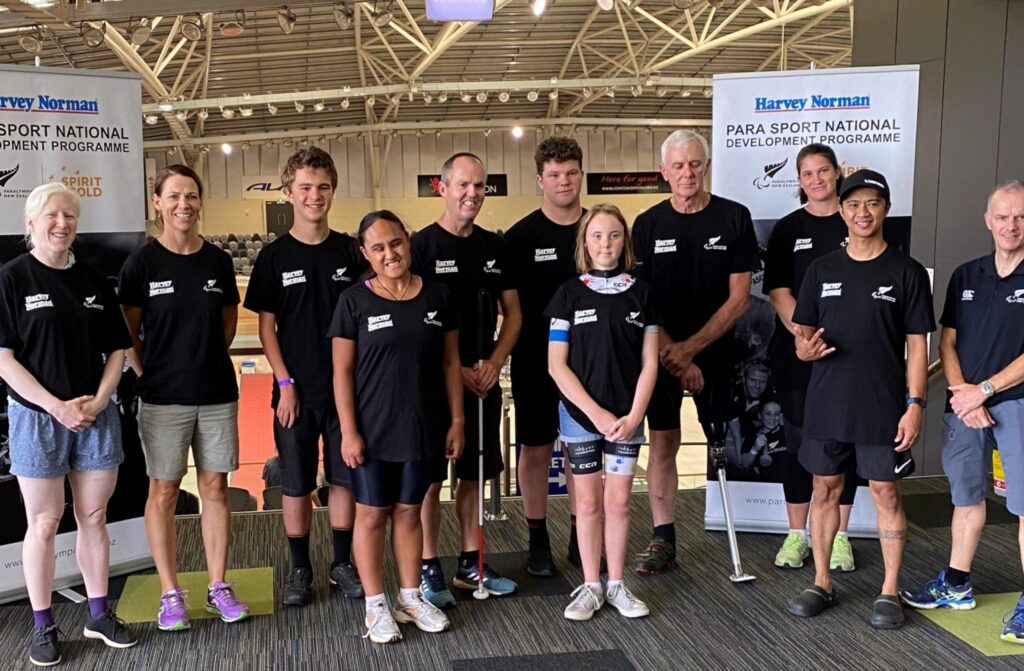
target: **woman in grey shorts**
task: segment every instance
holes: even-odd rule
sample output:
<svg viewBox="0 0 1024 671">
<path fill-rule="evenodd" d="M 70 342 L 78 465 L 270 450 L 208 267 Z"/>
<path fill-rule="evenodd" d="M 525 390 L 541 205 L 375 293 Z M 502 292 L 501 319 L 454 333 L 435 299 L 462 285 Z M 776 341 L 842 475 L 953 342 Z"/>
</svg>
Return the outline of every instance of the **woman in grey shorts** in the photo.
<svg viewBox="0 0 1024 671">
<path fill-rule="evenodd" d="M 129 340 L 111 284 L 97 272 L 76 261 L 70 247 L 77 232 L 80 198 L 60 183 L 52 183 L 35 188 L 25 201 L 28 253 L 15 258 L 0 270 L 0 375 L 9 386 L 9 428 L 11 472 L 17 476 L 29 526 L 23 545 L 23 569 L 35 624 L 29 647 L 29 659 L 35 665 L 50 666 L 62 661 L 51 604 L 55 567 L 55 536 L 65 508 L 65 475 L 70 482 L 77 525 L 76 558 L 85 583 L 90 613 L 82 634 L 118 648 L 132 647 L 138 641 L 107 606 L 109 542 L 106 526 L 106 506 L 116 484 L 118 465 L 123 461 L 119 416 L 110 399 L 120 379 Z"/>
<path fill-rule="evenodd" d="M 162 631 L 188 630 L 191 625 L 177 575 L 174 513 L 182 478 L 187 472 L 189 447 L 193 452 L 202 510 L 202 530 L 209 580 L 205 607 L 227 623 L 248 619 L 250 609 L 236 598 L 225 578 L 230 532 L 230 512 L 227 496 L 227 474 L 238 469 L 238 390 L 228 348 L 236 329 L 239 297 L 230 256 L 198 236 L 196 228 L 202 203 L 202 184 L 197 174 L 185 165 L 170 165 L 155 178 L 153 202 L 162 223 L 162 233 L 127 258 L 119 279 L 119 298 L 134 346 L 128 357 L 140 376 L 138 424 L 150 482 L 145 518 L 147 535 L 163 589 L 156 622 Z"/>
</svg>

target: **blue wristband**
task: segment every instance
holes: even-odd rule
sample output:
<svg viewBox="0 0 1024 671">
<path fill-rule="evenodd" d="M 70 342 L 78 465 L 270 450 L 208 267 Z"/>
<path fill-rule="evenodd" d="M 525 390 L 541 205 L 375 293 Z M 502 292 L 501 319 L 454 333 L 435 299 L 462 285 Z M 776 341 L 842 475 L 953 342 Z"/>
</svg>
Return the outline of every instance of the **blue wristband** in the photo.
<svg viewBox="0 0 1024 671">
<path fill-rule="evenodd" d="M 284 378 L 277 381 L 277 386 L 280 388 L 291 385 L 295 385 L 295 379 L 288 377 L 290 378 Z"/>
</svg>

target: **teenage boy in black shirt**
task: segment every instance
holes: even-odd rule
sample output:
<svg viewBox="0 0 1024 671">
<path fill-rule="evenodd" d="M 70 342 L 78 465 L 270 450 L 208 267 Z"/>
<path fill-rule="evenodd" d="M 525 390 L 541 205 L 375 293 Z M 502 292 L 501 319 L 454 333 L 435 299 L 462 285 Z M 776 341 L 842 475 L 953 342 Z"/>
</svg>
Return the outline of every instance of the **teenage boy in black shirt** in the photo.
<svg viewBox="0 0 1024 671">
<path fill-rule="evenodd" d="M 456 508 L 460 525 L 462 544 L 458 570 L 454 583 L 457 587 L 476 588 L 478 575 L 478 486 L 478 461 L 479 421 L 483 421 L 484 481 L 495 477 L 503 470 L 499 436 L 501 392 L 498 382 L 499 372 L 519 333 L 521 320 L 518 296 L 512 285 L 507 249 L 499 236 L 474 224 L 481 209 L 485 194 L 486 170 L 480 158 L 470 153 L 456 153 L 442 167 L 440 194 L 444 203 L 444 211 L 437 221 L 412 237 L 413 273 L 446 283 L 452 294 L 458 314 L 460 355 L 466 407 L 465 449 L 456 463 Z M 446 585 L 438 558 L 437 541 L 440 524 L 440 490 L 445 475 L 439 473 L 439 480 L 430 487 L 422 508 L 424 543 L 421 587 L 427 599 L 441 609 L 455 604 Z M 496 328 L 496 308 L 486 323 L 479 323 L 477 291 L 485 289 L 503 315 L 501 329 L 491 352 L 477 353 L 479 334 L 486 333 L 488 343 Z M 493 595 L 513 593 L 517 586 L 515 582 L 500 576 L 485 565 L 484 587 Z M 484 417 L 478 417 L 478 399 L 484 399 Z"/>
<path fill-rule="evenodd" d="M 680 409 L 684 389 L 694 392 L 699 419 L 707 435 L 710 423 L 723 424 L 734 418 L 731 388 L 734 364 L 733 327 L 748 305 L 753 270 L 759 267 L 758 248 L 749 210 L 741 204 L 707 193 L 704 182 L 711 164 L 706 139 L 694 132 L 682 130 L 673 133 L 662 143 L 660 171 L 673 190 L 671 197 L 637 216 L 633 232 L 634 248 L 639 264 L 637 275 L 652 285 L 664 324 L 659 333 L 661 370 L 647 413 L 650 441 L 648 482 L 654 529 L 652 541 L 636 558 L 632 568 L 639 573 L 656 573 L 672 566 L 675 558 L 675 501 L 678 484 L 676 458 L 680 441 Z"/>
<path fill-rule="evenodd" d="M 855 456 L 858 473 L 868 481 L 876 509 L 885 574 L 880 596 L 874 602 L 870 622 L 874 628 L 895 629 L 904 623 L 898 595 L 898 574 L 908 531 L 898 481 L 914 470 L 910 449 L 920 434 L 927 373 L 927 335 L 934 327 L 929 279 L 923 266 L 885 243 L 882 224 L 892 204 L 886 178 L 873 170 L 859 170 L 848 177 L 840 188 L 840 211 L 849 229 L 849 246 L 826 255 L 811 264 L 800 289 L 792 320 L 797 327 L 796 346 L 799 359 L 813 362 L 805 406 L 804 441 L 799 457 L 802 465 L 814 476 L 814 505 L 811 510 L 811 534 L 816 582 L 789 603 L 789 611 L 800 617 L 813 617 L 837 601 L 829 576 L 830 555 L 839 523 L 839 504 L 847 461 Z"/>
<path fill-rule="evenodd" d="M 260 340 L 274 376 L 272 403 L 275 410 L 274 435 L 282 469 L 283 518 L 292 561 L 282 602 L 289 606 L 305 606 L 312 597 L 312 572 L 309 556 L 309 533 L 312 511 L 310 495 L 316 488 L 319 443 L 322 437 L 325 475 L 330 483 L 329 510 L 335 556 L 330 572 L 330 584 L 349 598 L 362 598 L 363 590 L 350 559 L 354 509 L 349 470 L 342 460 L 340 427 L 333 396 L 331 342 L 326 335 L 339 294 L 354 284 L 365 264 L 351 237 L 329 229 L 328 218 L 338 177 L 331 155 L 314 146 L 291 155 L 282 172 L 282 191 L 293 205 L 294 223 L 289 232 L 267 245 L 257 258 L 243 305 L 259 314 Z"/>
<path fill-rule="evenodd" d="M 512 351 L 511 368 L 512 390 L 516 408 L 516 439 L 521 448 L 517 471 L 529 533 L 529 553 L 526 569 L 529 574 L 542 578 L 556 575 L 546 523 L 549 465 L 559 430 L 557 389 L 548 372 L 547 341 L 549 321 L 543 313 L 558 287 L 575 276 L 575 252 L 578 223 L 585 212 L 580 202 L 584 174 L 582 169 L 583 153 L 577 142 L 571 138 L 553 137 L 540 142 L 535 153 L 538 185 L 542 192 L 542 206 L 517 222 L 505 235 L 523 315 L 522 331 Z M 573 498 L 570 491 L 569 502 L 572 524 L 570 528 L 569 561 L 579 567 L 579 552 L 576 540 Z M 571 488 L 571 469 L 566 469 L 567 486 Z"/>
</svg>

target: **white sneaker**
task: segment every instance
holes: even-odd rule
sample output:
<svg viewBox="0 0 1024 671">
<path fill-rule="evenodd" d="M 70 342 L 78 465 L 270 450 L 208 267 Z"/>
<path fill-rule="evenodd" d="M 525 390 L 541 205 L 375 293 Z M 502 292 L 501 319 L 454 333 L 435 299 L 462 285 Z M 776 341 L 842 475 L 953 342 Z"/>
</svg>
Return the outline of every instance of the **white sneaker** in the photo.
<svg viewBox="0 0 1024 671">
<path fill-rule="evenodd" d="M 386 600 L 372 609 L 366 616 L 364 621 L 367 631 L 362 638 L 369 638 L 372 642 L 384 644 L 401 640 L 402 635 L 395 620 L 387 606 Z"/>
<path fill-rule="evenodd" d="M 582 584 L 573 591 L 571 595 L 574 598 L 564 611 L 564 618 L 576 621 L 585 621 L 591 619 L 596 611 L 600 609 L 604 602 L 604 598 L 602 594 L 586 584 Z"/>
<path fill-rule="evenodd" d="M 608 589 L 606 599 L 608 603 L 617 609 L 622 616 L 629 618 L 636 618 L 648 616 L 650 613 L 648 606 L 629 591 L 623 582 Z"/>
<path fill-rule="evenodd" d="M 411 604 L 400 604 L 393 612 L 394 619 L 400 623 L 412 623 L 423 632 L 436 633 L 441 632 L 449 628 L 450 622 L 443 612 L 423 597 L 422 593 L 418 593 L 416 599 Z"/>
</svg>

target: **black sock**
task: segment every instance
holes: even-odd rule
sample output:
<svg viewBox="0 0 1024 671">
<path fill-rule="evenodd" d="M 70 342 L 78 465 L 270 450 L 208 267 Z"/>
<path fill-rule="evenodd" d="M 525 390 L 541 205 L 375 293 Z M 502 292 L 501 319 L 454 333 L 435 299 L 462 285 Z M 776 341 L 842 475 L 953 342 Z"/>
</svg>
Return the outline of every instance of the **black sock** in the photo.
<svg viewBox="0 0 1024 671">
<path fill-rule="evenodd" d="M 954 586 L 964 586 L 970 579 L 970 571 L 965 572 L 951 567 L 946 567 L 946 578 L 949 583 Z"/>
<path fill-rule="evenodd" d="M 427 571 L 432 567 L 436 567 L 440 568 L 441 564 L 439 557 L 433 557 L 431 558 L 421 558 L 421 571 Z"/>
<path fill-rule="evenodd" d="M 543 547 L 550 547 L 550 542 L 546 524 L 546 518 L 533 519 L 527 518 L 527 522 L 529 533 L 529 545 L 532 547 L 538 546 Z"/>
<path fill-rule="evenodd" d="M 479 551 L 475 550 L 473 551 L 465 551 L 461 552 L 459 559 L 460 566 L 474 567 L 478 564 L 479 558 Z"/>
<path fill-rule="evenodd" d="M 351 549 L 353 534 L 353 529 L 337 529 L 332 527 L 332 538 L 334 553 L 334 560 L 331 566 L 332 569 L 337 565 L 350 562 Z"/>
<path fill-rule="evenodd" d="M 288 536 L 288 541 L 292 564 L 292 569 L 305 568 L 311 568 L 309 553 L 309 541 L 310 537 L 308 533 L 301 536 Z"/>
<path fill-rule="evenodd" d="M 663 539 L 665 542 L 674 547 L 676 542 L 676 536 L 674 523 L 668 523 L 666 524 L 658 525 L 654 527 L 653 534 L 654 537 Z"/>
</svg>

